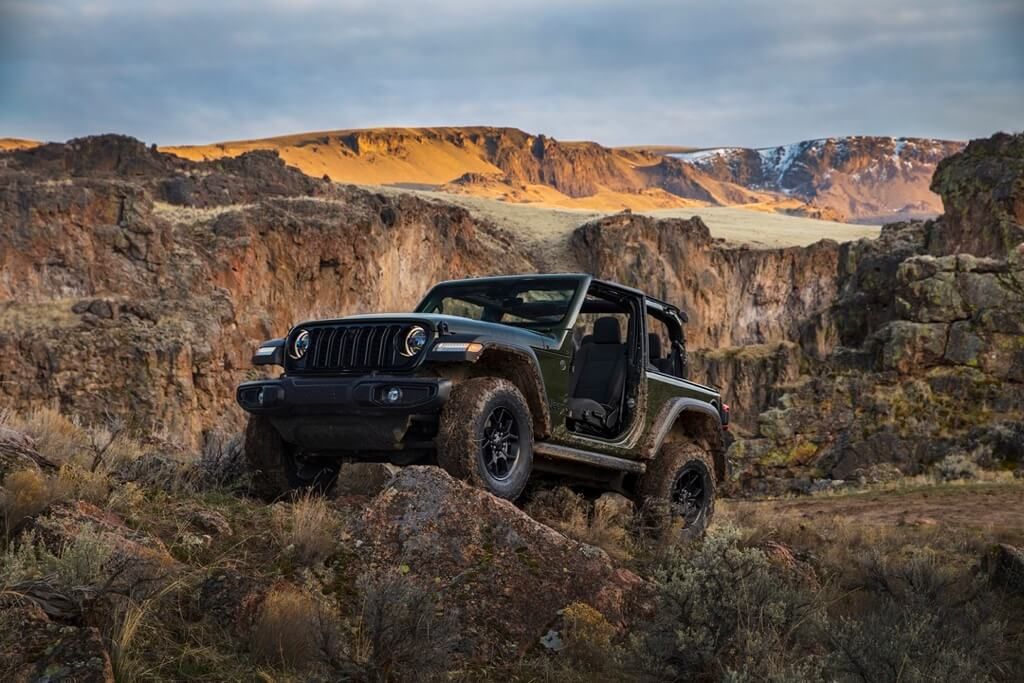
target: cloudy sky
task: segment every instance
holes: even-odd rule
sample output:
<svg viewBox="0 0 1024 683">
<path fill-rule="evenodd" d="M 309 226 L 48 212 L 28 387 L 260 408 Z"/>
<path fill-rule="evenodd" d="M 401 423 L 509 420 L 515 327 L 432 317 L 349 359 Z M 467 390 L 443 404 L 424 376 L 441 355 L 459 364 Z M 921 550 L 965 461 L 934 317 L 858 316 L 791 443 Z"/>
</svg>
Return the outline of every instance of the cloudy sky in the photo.
<svg viewBox="0 0 1024 683">
<path fill-rule="evenodd" d="M 508 125 L 565 139 L 594 139 L 606 144 L 772 145 L 813 137 L 849 134 L 913 135 L 962 139 L 1024 128 L 1024 0 L 626 0 L 515 0 L 475 2 L 447 0 L 0 0 L 0 135 L 52 140 L 99 132 L 121 132 L 162 144 L 248 138 L 302 131 L 392 125 Z"/>
</svg>

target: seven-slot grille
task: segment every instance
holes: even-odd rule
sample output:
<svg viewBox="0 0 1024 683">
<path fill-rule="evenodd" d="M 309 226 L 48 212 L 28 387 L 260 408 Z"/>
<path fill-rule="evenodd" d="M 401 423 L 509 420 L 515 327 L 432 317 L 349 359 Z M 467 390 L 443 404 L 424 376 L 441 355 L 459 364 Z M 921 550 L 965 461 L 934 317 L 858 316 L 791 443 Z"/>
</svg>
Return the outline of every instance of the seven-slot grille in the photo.
<svg viewBox="0 0 1024 683">
<path fill-rule="evenodd" d="M 402 354 L 405 336 L 414 325 L 410 323 L 374 324 L 356 324 L 352 323 L 309 327 L 309 346 L 304 359 L 296 364 L 297 368 L 309 372 L 345 372 L 398 371 L 410 368 L 419 359 L 419 355 L 410 358 Z"/>
</svg>

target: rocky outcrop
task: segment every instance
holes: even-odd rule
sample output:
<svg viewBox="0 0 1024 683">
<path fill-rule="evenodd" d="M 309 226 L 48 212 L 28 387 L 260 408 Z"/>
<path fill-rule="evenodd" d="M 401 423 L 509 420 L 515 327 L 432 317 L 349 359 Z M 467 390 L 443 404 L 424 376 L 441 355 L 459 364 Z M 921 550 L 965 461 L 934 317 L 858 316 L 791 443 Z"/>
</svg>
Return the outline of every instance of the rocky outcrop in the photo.
<svg viewBox="0 0 1024 683">
<path fill-rule="evenodd" d="M 6 681 L 74 681 L 82 683 L 113 683 L 114 677 L 110 658 L 99 630 L 95 627 L 66 625 L 52 621 L 41 608 L 31 603 L 11 604 L 15 598 L 4 596 L 0 609 L 0 677 Z"/>
<path fill-rule="evenodd" d="M 938 165 L 930 188 L 942 197 L 944 213 L 930 231 L 928 245 L 930 253 L 939 255 L 964 252 L 980 256 L 1004 257 L 1024 241 L 1024 136 L 999 133 L 990 138 L 971 141 L 962 153 L 948 158 Z"/>
<path fill-rule="evenodd" d="M 729 404 L 731 413 L 731 428 L 734 435 L 743 436 L 756 433 L 758 425 L 758 415 L 782 395 L 783 388 L 800 379 L 802 355 L 799 346 L 792 342 L 773 343 L 697 351 L 689 354 L 690 375 L 703 383 L 723 388 L 725 402 Z"/>
<path fill-rule="evenodd" d="M 438 591 L 444 611 L 472 629 L 463 636 L 470 640 L 469 649 L 484 659 L 516 656 L 537 643 L 560 609 L 581 601 L 600 611 L 610 622 L 623 625 L 635 614 L 636 601 L 641 598 L 644 582 L 627 570 L 616 568 L 604 551 L 569 539 L 536 521 L 510 503 L 454 479 L 437 467 L 408 467 L 403 469 L 363 512 L 357 534 L 370 547 L 369 567 L 398 566 L 413 580 Z"/>
<path fill-rule="evenodd" d="M 720 367 L 695 365 L 695 371 L 732 379 L 725 383 L 727 401 L 761 409 L 755 427 L 750 419 L 737 419 L 742 437 L 731 450 L 743 491 L 767 493 L 812 489 L 839 481 L 870 480 L 926 471 L 950 458 L 977 466 L 1018 468 L 1023 447 L 1024 409 L 1024 248 L 1013 246 L 1017 199 L 1024 137 L 996 135 L 943 162 L 934 182 L 953 211 L 933 221 L 885 225 L 879 238 L 839 246 L 835 300 L 799 323 L 799 359 L 788 364 L 804 372 L 798 379 L 757 357 L 719 351 L 717 356 L 730 360 L 725 377 Z M 762 377 L 771 384 L 758 392 L 736 377 Z M 967 249 L 991 254 L 977 257 Z"/>
<path fill-rule="evenodd" d="M 465 210 L 404 196 L 385 196 L 312 180 L 265 151 L 198 165 L 156 152 L 133 140 L 116 137 L 39 147 L 5 156 L 6 168 L 0 168 L 0 270 L 0 396 L 18 408 L 48 405 L 94 420 L 108 412 L 132 418 L 138 427 L 175 435 L 195 447 L 209 429 L 237 424 L 241 416 L 232 404 L 233 386 L 247 375 L 252 346 L 305 318 L 373 310 L 408 310 L 434 281 L 472 274 L 533 270 L 507 235 L 496 228 L 473 220 Z"/>
<path fill-rule="evenodd" d="M 691 349 L 766 343 L 798 338 L 802 321 L 827 309 L 836 298 L 839 286 L 838 266 L 839 244 L 825 240 L 806 248 L 758 249 L 728 247 L 713 240 L 709 230 L 700 218 L 659 220 L 629 212 L 593 221 L 577 229 L 570 240 L 574 255 L 585 271 L 638 288 L 681 307 L 688 313 L 687 338 Z"/>
</svg>

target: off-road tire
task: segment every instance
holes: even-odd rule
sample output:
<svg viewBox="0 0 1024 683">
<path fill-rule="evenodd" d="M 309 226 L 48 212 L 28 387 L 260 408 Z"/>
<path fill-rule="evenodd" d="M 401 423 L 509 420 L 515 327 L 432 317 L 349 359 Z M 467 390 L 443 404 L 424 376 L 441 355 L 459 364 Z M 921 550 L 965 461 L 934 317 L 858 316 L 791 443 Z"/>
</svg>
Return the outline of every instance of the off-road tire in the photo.
<svg viewBox="0 0 1024 683">
<path fill-rule="evenodd" d="M 532 418 L 526 401 L 517 387 L 509 381 L 498 378 L 474 378 L 456 384 L 441 414 L 437 440 L 438 464 L 452 476 L 483 488 L 498 497 L 513 501 L 520 496 L 527 483 L 532 470 L 533 456 Z M 485 463 L 485 431 L 499 408 L 514 418 L 513 424 L 517 437 L 518 452 L 507 474 L 499 478 L 490 471 Z"/>
<path fill-rule="evenodd" d="M 664 536 L 666 529 L 679 529 L 677 539 L 685 541 L 694 540 L 703 536 L 713 518 L 717 487 L 717 479 L 712 455 L 705 447 L 691 440 L 683 440 L 665 443 L 640 480 L 638 487 L 639 508 L 643 513 L 645 525 L 656 536 Z M 673 499 L 677 492 L 677 486 L 682 475 L 699 478 L 704 490 L 704 496 L 699 517 L 680 529 L 681 521 L 678 506 L 673 504 Z"/>
<path fill-rule="evenodd" d="M 306 490 L 325 492 L 335 481 L 337 474 L 337 464 L 333 461 L 325 461 L 325 466 L 319 471 L 304 474 L 297 459 L 295 447 L 284 440 L 267 417 L 251 416 L 248 421 L 244 436 L 243 451 L 251 483 L 251 494 L 267 501 L 274 501 L 295 491 Z"/>
</svg>

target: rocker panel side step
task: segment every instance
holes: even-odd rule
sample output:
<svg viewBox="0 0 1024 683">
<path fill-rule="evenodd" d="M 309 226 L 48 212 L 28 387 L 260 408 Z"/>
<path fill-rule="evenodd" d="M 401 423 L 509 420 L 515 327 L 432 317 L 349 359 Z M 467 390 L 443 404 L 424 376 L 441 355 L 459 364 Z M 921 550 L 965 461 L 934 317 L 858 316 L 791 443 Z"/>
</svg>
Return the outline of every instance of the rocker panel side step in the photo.
<svg viewBox="0 0 1024 683">
<path fill-rule="evenodd" d="M 554 459 L 572 461 L 603 468 L 640 474 L 646 471 L 646 467 L 644 463 L 546 442 L 539 442 L 534 444 L 533 449 L 535 454 Z"/>
</svg>

